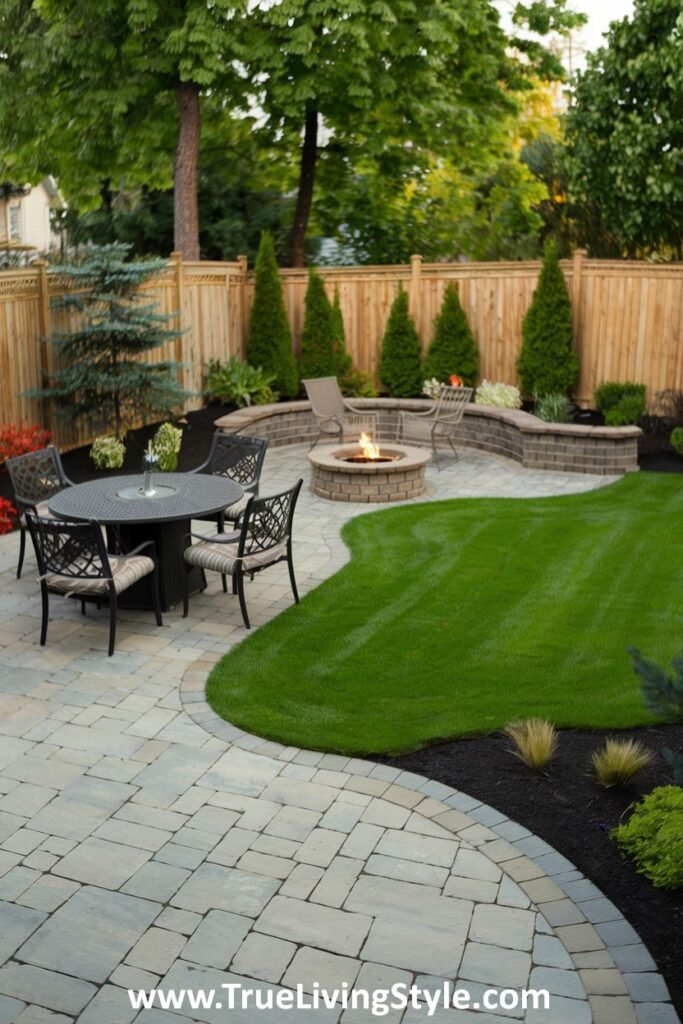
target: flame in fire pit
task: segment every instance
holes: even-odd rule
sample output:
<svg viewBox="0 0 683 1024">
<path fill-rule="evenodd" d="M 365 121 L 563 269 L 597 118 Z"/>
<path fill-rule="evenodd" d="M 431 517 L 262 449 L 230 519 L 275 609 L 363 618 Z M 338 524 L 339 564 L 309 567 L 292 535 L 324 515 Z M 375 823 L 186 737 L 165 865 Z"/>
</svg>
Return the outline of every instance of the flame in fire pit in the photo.
<svg viewBox="0 0 683 1024">
<path fill-rule="evenodd" d="M 381 455 L 379 445 L 374 444 L 371 439 L 366 433 L 362 432 L 359 439 L 359 446 L 363 455 L 367 460 L 372 461 L 380 459 Z"/>
</svg>

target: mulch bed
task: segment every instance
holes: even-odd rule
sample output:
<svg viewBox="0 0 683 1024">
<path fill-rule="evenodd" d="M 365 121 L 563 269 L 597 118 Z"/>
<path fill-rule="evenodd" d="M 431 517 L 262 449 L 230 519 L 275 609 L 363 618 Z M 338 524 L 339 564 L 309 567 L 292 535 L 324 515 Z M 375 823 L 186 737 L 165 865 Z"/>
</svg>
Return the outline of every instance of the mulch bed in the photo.
<svg viewBox="0 0 683 1024">
<path fill-rule="evenodd" d="M 438 780 L 488 804 L 541 837 L 571 861 L 614 902 L 643 939 L 667 981 L 675 1006 L 683 1014 L 683 893 L 657 889 L 624 858 L 608 833 L 626 817 L 630 805 L 657 785 L 672 784 L 671 771 L 661 759 L 640 774 L 631 786 L 623 789 L 605 789 L 596 785 L 591 774 L 590 755 L 609 736 L 638 739 L 657 753 L 664 747 L 683 752 L 683 724 L 641 729 L 605 731 L 565 730 L 561 731 L 558 756 L 548 777 L 533 772 L 510 753 L 511 740 L 498 734 L 437 744 L 413 753 L 382 759 L 382 762 Z"/>
</svg>

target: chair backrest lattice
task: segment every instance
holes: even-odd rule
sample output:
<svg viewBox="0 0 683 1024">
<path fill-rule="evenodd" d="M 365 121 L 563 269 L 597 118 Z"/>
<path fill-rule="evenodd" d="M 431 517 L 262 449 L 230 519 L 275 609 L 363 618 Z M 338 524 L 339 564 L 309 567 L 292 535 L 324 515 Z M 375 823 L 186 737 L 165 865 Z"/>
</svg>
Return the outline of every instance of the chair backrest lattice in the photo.
<svg viewBox="0 0 683 1024">
<path fill-rule="evenodd" d="M 27 509 L 25 513 L 27 524 L 32 538 L 41 575 L 50 573 L 75 579 L 112 579 L 112 573 L 101 527 L 93 521 L 85 522 L 70 522 L 38 517 L 35 510 Z"/>
<path fill-rule="evenodd" d="M 444 420 L 456 423 L 460 421 L 473 395 L 473 389 L 461 386 L 456 387 L 448 386 L 443 386 L 439 395 L 435 411 L 435 419 Z"/>
<path fill-rule="evenodd" d="M 51 446 L 8 459 L 6 465 L 18 504 L 23 507 L 37 504 L 48 499 L 58 492 L 70 485 L 63 469 L 58 451 L 54 447 Z"/>
<path fill-rule="evenodd" d="M 254 488 L 256 494 L 268 443 L 267 439 L 217 432 L 213 437 L 208 459 L 198 471 L 204 473 L 228 478 L 246 487 Z"/>
<path fill-rule="evenodd" d="M 293 488 L 275 495 L 261 498 L 253 498 L 245 510 L 239 545 L 239 555 L 255 554 L 266 551 L 288 541 L 291 535 L 293 517 L 298 497 L 303 482 L 301 478 Z"/>
<path fill-rule="evenodd" d="M 315 416 L 321 418 L 343 418 L 346 414 L 346 409 L 338 381 L 336 377 L 323 377 L 325 378 L 307 379 L 302 381 L 311 404 L 312 410 Z"/>
</svg>

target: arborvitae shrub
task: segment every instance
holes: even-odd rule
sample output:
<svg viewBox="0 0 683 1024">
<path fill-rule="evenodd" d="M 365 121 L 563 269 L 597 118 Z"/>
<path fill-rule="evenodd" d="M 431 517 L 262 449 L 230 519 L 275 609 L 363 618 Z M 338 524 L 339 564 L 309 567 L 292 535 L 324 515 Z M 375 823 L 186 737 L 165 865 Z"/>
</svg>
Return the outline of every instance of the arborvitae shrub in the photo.
<svg viewBox="0 0 683 1024">
<path fill-rule="evenodd" d="M 247 349 L 247 360 L 253 366 L 261 367 L 265 372 L 275 375 L 274 388 L 285 397 L 294 397 L 298 394 L 299 383 L 297 365 L 292 349 L 291 333 L 285 309 L 272 236 L 265 231 L 262 235 L 255 266 L 255 284 L 254 297 L 249 319 L 249 333 Z"/>
<path fill-rule="evenodd" d="M 528 395 L 544 395 L 554 393 L 570 394 L 578 373 L 578 357 L 572 346 L 572 317 L 570 300 L 564 276 L 560 267 L 555 242 L 550 242 L 546 244 L 540 277 L 530 306 L 524 318 L 522 330 L 523 338 L 522 350 L 517 362 L 517 370 L 521 381 L 522 391 Z"/>
<path fill-rule="evenodd" d="M 382 383 L 393 397 L 412 397 L 420 395 L 422 386 L 421 348 L 416 328 L 409 311 L 408 294 L 402 290 L 397 296 L 392 306 L 383 339 L 379 367 L 379 376 Z"/>
<path fill-rule="evenodd" d="M 323 280 L 314 270 L 310 270 L 305 300 L 305 312 L 303 329 L 301 338 L 300 371 L 302 379 L 337 376 L 338 362 L 335 346 L 335 330 L 332 308 L 326 294 Z"/>
<path fill-rule="evenodd" d="M 351 358 L 346 349 L 345 330 L 338 289 L 336 289 L 334 301 L 332 305 L 332 318 L 334 339 L 333 343 L 336 372 L 342 394 L 348 397 L 373 397 L 377 395 L 369 374 L 355 368 Z"/>
<path fill-rule="evenodd" d="M 466 386 L 474 386 L 478 371 L 478 353 L 476 344 L 466 316 L 460 302 L 457 286 L 451 282 L 446 288 L 441 309 L 434 322 L 434 335 L 428 350 L 423 370 L 424 379 L 434 378 L 446 384 L 453 373 L 460 377 Z"/>
</svg>

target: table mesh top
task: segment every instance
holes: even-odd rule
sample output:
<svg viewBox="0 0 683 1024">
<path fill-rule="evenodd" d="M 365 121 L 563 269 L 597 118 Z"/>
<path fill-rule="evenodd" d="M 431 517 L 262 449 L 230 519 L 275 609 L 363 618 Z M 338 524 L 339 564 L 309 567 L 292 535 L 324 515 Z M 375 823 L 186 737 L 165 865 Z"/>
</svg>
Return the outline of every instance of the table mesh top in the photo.
<svg viewBox="0 0 683 1024">
<path fill-rule="evenodd" d="M 53 496 L 49 503 L 50 512 L 61 519 L 80 520 L 95 520 L 101 523 L 154 522 L 189 519 L 221 511 L 240 499 L 244 492 L 240 485 L 228 479 L 204 474 L 160 473 L 154 475 L 154 479 L 160 486 L 177 488 L 175 493 L 164 497 L 146 498 L 141 494 L 139 498 L 119 497 L 119 492 L 132 488 L 142 487 L 143 474 L 102 478 L 66 488 Z"/>
</svg>

